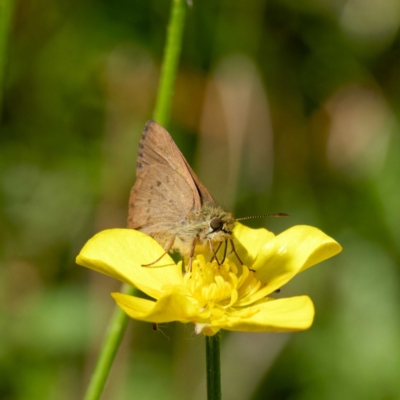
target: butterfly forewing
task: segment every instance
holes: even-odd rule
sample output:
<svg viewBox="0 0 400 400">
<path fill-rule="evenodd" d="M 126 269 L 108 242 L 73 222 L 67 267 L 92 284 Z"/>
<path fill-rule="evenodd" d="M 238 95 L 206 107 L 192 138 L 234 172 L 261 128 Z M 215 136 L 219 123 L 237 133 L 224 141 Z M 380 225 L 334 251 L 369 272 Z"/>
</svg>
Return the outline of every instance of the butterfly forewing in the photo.
<svg viewBox="0 0 400 400">
<path fill-rule="evenodd" d="M 206 203 L 211 204 L 216 204 L 216 203 L 213 197 L 208 190 L 200 180 L 191 168 L 189 164 L 187 162 L 185 158 L 183 158 L 184 163 L 185 162 L 186 166 L 189 171 L 191 175 L 197 188 L 201 201 L 202 205 Z"/>
<path fill-rule="evenodd" d="M 168 241 L 168 232 L 173 232 L 178 227 L 185 224 L 186 218 L 189 213 L 199 211 L 205 201 L 214 203 L 214 199 L 194 173 L 166 130 L 153 121 L 148 121 L 143 131 L 139 146 L 139 151 L 137 161 L 137 181 L 131 191 L 129 206 L 128 228 L 138 229 L 154 237 L 162 235 L 164 244 Z"/>
</svg>

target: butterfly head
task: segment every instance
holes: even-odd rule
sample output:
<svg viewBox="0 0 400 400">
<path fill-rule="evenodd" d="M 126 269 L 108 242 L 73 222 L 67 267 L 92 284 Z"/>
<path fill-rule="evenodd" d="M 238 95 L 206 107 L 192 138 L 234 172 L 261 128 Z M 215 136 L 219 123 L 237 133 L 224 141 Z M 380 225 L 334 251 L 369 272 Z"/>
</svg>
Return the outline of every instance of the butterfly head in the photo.
<svg viewBox="0 0 400 400">
<path fill-rule="evenodd" d="M 213 207 L 210 211 L 206 219 L 207 223 L 205 239 L 210 239 L 214 241 L 224 241 L 231 238 L 233 229 L 235 222 L 232 214 L 225 211 L 219 207 Z"/>
</svg>

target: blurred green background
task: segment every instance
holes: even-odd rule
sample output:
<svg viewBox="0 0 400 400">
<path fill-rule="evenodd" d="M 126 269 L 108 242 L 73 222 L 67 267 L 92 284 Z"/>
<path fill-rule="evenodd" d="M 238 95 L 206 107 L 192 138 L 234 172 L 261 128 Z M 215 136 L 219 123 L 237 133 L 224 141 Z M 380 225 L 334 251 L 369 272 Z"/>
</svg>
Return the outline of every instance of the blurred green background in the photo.
<svg viewBox="0 0 400 400">
<path fill-rule="evenodd" d="M 342 244 L 343 253 L 300 275 L 282 289 L 280 296 L 309 294 L 315 303 L 317 319 L 309 331 L 293 334 L 255 334 L 227 333 L 223 334 L 222 371 L 224 400 L 249 399 L 331 400 L 342 399 L 385 400 L 400 399 L 400 269 L 400 34 L 400 2 L 396 0 L 301 0 L 219 0 L 195 0 L 188 9 L 184 41 L 169 130 L 188 160 L 215 197 L 238 217 L 273 212 L 288 212 L 291 218 L 248 221 L 252 227 L 264 226 L 277 233 L 297 224 L 315 225 Z M 134 182 L 138 140 L 143 126 L 152 115 L 170 7 L 170 1 L 100 0 L 28 0 L 16 2 L 5 58 L 5 69 L 0 128 L 0 399 L 5 400 L 81 399 L 90 376 L 114 305 L 109 293 L 119 289 L 120 283 L 75 265 L 74 259 L 86 240 L 101 229 L 125 226 L 129 191 Z M 115 363 L 102 399 L 205 399 L 204 338 L 195 336 L 192 325 L 167 324 L 154 333 L 150 324 L 131 321 Z"/>
</svg>

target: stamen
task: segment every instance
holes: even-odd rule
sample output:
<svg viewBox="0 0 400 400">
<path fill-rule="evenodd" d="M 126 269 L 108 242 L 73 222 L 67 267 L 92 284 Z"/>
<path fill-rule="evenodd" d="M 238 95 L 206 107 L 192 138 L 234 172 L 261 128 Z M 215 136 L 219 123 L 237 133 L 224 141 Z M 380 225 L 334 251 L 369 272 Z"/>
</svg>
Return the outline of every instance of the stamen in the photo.
<svg viewBox="0 0 400 400">
<path fill-rule="evenodd" d="M 227 259 L 220 266 L 215 260 L 211 262 L 206 262 L 203 255 L 199 255 L 192 261 L 192 269 L 184 275 L 184 282 L 191 295 L 198 300 L 199 306 L 199 312 L 204 313 L 205 318 L 212 318 L 225 312 L 225 310 L 246 298 L 252 295 L 259 290 L 261 284 L 256 277 L 254 272 L 252 272 L 245 266 L 242 267 L 240 276 L 238 273 L 238 268 L 233 262 Z"/>
</svg>

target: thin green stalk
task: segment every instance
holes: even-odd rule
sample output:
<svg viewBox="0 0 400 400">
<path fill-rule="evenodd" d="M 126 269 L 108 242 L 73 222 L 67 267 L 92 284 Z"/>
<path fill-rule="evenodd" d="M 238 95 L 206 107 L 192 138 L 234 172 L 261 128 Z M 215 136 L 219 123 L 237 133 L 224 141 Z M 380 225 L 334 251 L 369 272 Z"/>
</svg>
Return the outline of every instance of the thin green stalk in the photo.
<svg viewBox="0 0 400 400">
<path fill-rule="evenodd" d="M 7 53 L 9 42 L 9 38 L 11 27 L 11 23 L 13 14 L 14 4 L 14 0 L 0 0 L 0 108 L 1 110 L 2 103 L 5 80 L 5 73 L 7 61 Z"/>
<path fill-rule="evenodd" d="M 172 6 L 162 66 L 157 99 L 153 118 L 162 125 L 166 125 L 168 121 L 173 90 L 180 53 L 181 47 L 186 7 L 185 0 L 172 0 Z M 101 352 L 84 398 L 84 400 L 98 400 L 103 390 L 110 370 L 121 341 L 125 332 L 128 321 L 128 317 L 118 306 L 110 323 L 107 334 L 101 350 Z M 129 295 L 134 295 L 135 289 L 131 287 L 124 285 L 123 292 Z"/>
<path fill-rule="evenodd" d="M 221 400 L 221 384 L 220 361 L 220 334 L 219 332 L 213 336 L 206 336 L 206 361 L 207 383 L 207 400 Z"/>
<path fill-rule="evenodd" d="M 116 354 L 125 332 L 128 322 L 128 318 L 124 311 L 118 307 L 116 307 L 108 328 L 104 342 L 102 346 L 100 355 L 98 359 L 88 387 L 85 395 L 84 400 L 95 400 L 99 399 L 103 390 L 110 370 Z M 124 293 L 130 295 L 135 295 L 136 289 L 124 283 L 121 290 Z"/>
<path fill-rule="evenodd" d="M 169 121 L 170 110 L 173 91 L 181 50 L 184 24 L 186 12 L 186 0 L 172 0 L 171 14 L 168 29 L 167 38 L 161 70 L 161 75 L 155 109 L 153 115 L 153 119 L 163 126 L 167 125 Z"/>
</svg>

